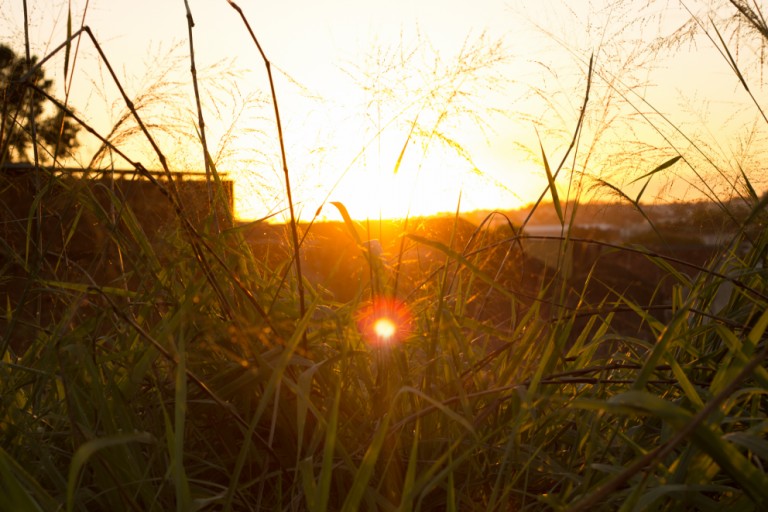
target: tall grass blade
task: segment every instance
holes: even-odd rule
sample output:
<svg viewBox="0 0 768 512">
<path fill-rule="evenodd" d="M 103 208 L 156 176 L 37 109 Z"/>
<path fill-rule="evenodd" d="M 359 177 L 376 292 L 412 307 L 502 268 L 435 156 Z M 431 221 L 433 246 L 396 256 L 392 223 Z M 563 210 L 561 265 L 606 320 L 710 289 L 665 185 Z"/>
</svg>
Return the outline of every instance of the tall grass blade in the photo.
<svg viewBox="0 0 768 512">
<path fill-rule="evenodd" d="M 407 234 L 407 238 L 411 239 L 421 244 L 435 248 L 447 255 L 449 257 L 468 269 L 475 276 L 509 299 L 515 300 L 516 297 L 514 292 L 504 287 L 466 257 L 445 245 L 441 242 L 418 235 L 414 234 Z"/>
<path fill-rule="evenodd" d="M 154 444 L 157 440 L 148 432 L 139 432 L 135 433 L 117 434 L 91 440 L 86 442 L 79 447 L 75 453 L 70 464 L 68 475 L 66 491 L 66 508 L 67 512 L 73 512 L 75 504 L 75 494 L 80 473 L 83 468 L 91 457 L 99 451 L 115 446 L 120 446 L 135 443 Z"/>
<path fill-rule="evenodd" d="M 421 431 L 421 421 L 417 418 L 416 424 L 413 430 L 414 433 L 403 483 L 402 496 L 399 508 L 399 512 L 412 512 L 414 503 L 412 496 L 416 493 L 414 488 L 416 477 L 416 473 L 419 463 L 419 443 Z"/>
<path fill-rule="evenodd" d="M 31 475 L 0 446 L 0 494 L 3 500 L 2 506 L 9 510 L 24 512 L 42 511 L 49 512 L 60 510 L 61 504 L 55 499 L 39 484 L 35 478 Z"/>
<path fill-rule="evenodd" d="M 750 461 L 729 442 L 723 439 L 723 434 L 717 428 L 706 423 L 697 423 L 692 432 L 692 439 L 697 446 L 705 452 L 749 494 L 756 503 L 768 505 L 768 476 L 761 470 L 755 467 Z M 688 424 L 694 421 L 693 417 L 689 412 L 658 397 L 649 393 L 640 391 L 630 391 L 612 397 L 609 402 L 635 409 L 662 419 L 672 425 L 675 429 L 682 430 Z"/>
<path fill-rule="evenodd" d="M 689 305 L 685 305 L 677 310 L 672 318 L 668 323 L 659 337 L 655 340 L 652 351 L 644 358 L 644 363 L 633 384 L 632 389 L 638 391 L 646 387 L 651 376 L 655 371 L 661 360 L 672 356 L 671 345 L 680 339 L 689 310 Z"/>
<path fill-rule="evenodd" d="M 646 180 L 646 181 L 633 202 L 635 204 L 639 203 L 652 177 L 659 172 L 665 170 L 673 165 L 683 157 L 679 155 L 670 159 L 663 163 L 644 175 L 633 180 L 629 183 L 631 184 L 635 183 L 639 181 Z"/>
<path fill-rule="evenodd" d="M 176 369 L 173 435 L 171 450 L 171 474 L 173 479 L 176 496 L 177 512 L 183 512 L 191 508 L 192 499 L 184 463 L 187 404 L 187 359 L 186 342 L 184 334 L 183 317 L 179 331 L 179 339 L 176 351 L 177 364 Z"/>
<path fill-rule="evenodd" d="M 64 61 L 64 81 L 66 82 L 68 77 L 70 57 L 71 52 L 72 30 L 72 17 L 71 0 L 69 0 L 68 4 L 67 15 L 67 25 L 66 36 L 67 36 L 65 52 Z"/>
<path fill-rule="evenodd" d="M 541 140 L 537 133 L 538 140 L 545 170 L 549 188 L 552 198 L 554 207 L 561 226 L 564 225 L 564 217 L 554 176 L 551 169 Z"/>
<path fill-rule="evenodd" d="M 279 357 L 271 369 L 271 373 L 266 385 L 261 393 L 256 409 L 253 413 L 247 427 L 242 446 L 238 446 L 238 455 L 235 467 L 230 476 L 230 483 L 228 487 L 224 510 L 231 510 L 234 497 L 246 459 L 252 447 L 252 440 L 264 414 L 270 404 L 277 410 L 280 404 L 277 394 L 283 378 L 294 356 L 299 343 L 303 340 L 305 333 L 318 302 L 314 300 L 310 305 L 304 316 L 296 326 L 295 330 L 283 348 Z"/>
<path fill-rule="evenodd" d="M 732 71 L 736 75 L 745 91 L 746 91 L 752 100 L 755 106 L 765 122 L 768 123 L 768 118 L 754 96 L 745 79 L 740 69 L 723 38 L 716 24 L 712 23 L 713 28 L 719 40 Z"/>
<path fill-rule="evenodd" d="M 336 447 L 336 443 L 339 435 L 338 428 L 342 393 L 341 386 L 337 385 L 334 397 L 330 416 L 326 428 L 325 444 L 323 450 L 323 455 L 317 490 L 317 496 L 316 501 L 318 511 L 323 511 L 327 510 L 331 495 L 331 487 L 334 469 L 334 456 Z"/>
<path fill-rule="evenodd" d="M 355 474 L 354 479 L 350 487 L 342 507 L 341 512 L 355 512 L 360 510 L 362 501 L 366 493 L 369 489 L 368 484 L 373 474 L 385 440 L 389 432 L 390 414 L 385 414 L 380 421 L 371 443 L 366 451 L 362 461 Z"/>
<path fill-rule="evenodd" d="M 363 247 L 363 243 L 358 232 L 358 230 L 348 211 L 346 207 L 343 203 L 334 201 L 334 202 L 329 203 L 336 207 L 342 217 L 343 220 L 348 233 L 352 236 L 354 240 L 359 247 Z"/>
<path fill-rule="evenodd" d="M 647 214 L 640 204 L 639 201 L 648 183 L 646 183 L 638 194 L 636 199 L 629 197 L 623 190 L 601 178 L 596 178 L 595 181 L 599 185 L 609 189 L 618 196 L 632 205 L 636 211 L 638 211 L 650 227 L 660 240 L 664 240 L 664 237 L 655 224 Z"/>
<path fill-rule="evenodd" d="M 396 161 L 393 171 L 393 174 L 397 174 L 400 168 L 404 155 L 413 135 L 418 120 L 418 116 L 411 125 L 409 133 L 405 140 L 405 141 Z"/>
<path fill-rule="evenodd" d="M 279 147 L 286 188 L 286 198 L 288 203 L 290 215 L 290 224 L 294 253 L 294 261 L 297 277 L 297 288 L 299 301 L 300 317 L 305 317 L 306 307 L 304 293 L 304 285 L 301 267 L 300 247 L 298 231 L 297 220 L 294 209 L 294 204 L 285 148 L 285 142 L 283 134 L 282 124 L 272 72 L 272 66 L 250 25 L 249 21 L 237 3 L 232 0 L 228 0 L 229 5 L 238 13 L 245 27 L 262 58 L 267 74 L 277 127 Z M 306 335 L 303 334 L 303 349 L 308 349 Z"/>
</svg>

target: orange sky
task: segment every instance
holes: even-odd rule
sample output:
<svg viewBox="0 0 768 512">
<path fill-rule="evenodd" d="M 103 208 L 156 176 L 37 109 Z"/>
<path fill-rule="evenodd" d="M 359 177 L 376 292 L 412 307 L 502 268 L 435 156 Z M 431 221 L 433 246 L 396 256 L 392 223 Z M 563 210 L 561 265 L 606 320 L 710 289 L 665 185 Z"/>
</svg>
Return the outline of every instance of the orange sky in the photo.
<svg viewBox="0 0 768 512">
<path fill-rule="evenodd" d="M 564 197 L 583 176 L 599 177 L 634 194 L 642 185 L 628 183 L 680 151 L 699 163 L 698 150 L 633 95 L 639 93 L 689 135 L 704 138 L 718 168 L 704 162 L 695 175 L 681 166 L 654 178 L 644 197 L 671 200 L 692 197 L 711 186 L 710 174 L 727 177 L 736 163 L 755 163 L 763 125 L 750 132 L 757 115 L 727 65 L 705 38 L 675 54 L 653 51 L 652 42 L 681 25 L 687 16 L 678 2 L 579 1 L 514 2 L 495 0 L 476 2 L 435 0 L 378 2 L 240 0 L 241 5 L 274 67 L 294 196 L 301 218 L 308 221 L 320 207 L 323 218 L 338 218 L 334 209 L 324 201 L 341 201 L 356 219 L 425 214 L 461 210 L 513 208 L 536 199 L 547 186 L 539 145 L 540 139 L 552 167 L 559 163 L 576 123 L 584 93 L 587 59 L 595 51 L 599 73 L 594 77 L 587 120 L 577 151 L 556 182 Z M 237 214 L 251 219 L 284 210 L 286 197 L 263 63 L 234 10 L 223 0 L 190 0 L 210 151 L 221 168 L 236 177 Z M 72 0 L 73 26 L 78 27 L 84 14 L 129 94 L 140 99 L 146 122 L 166 127 L 156 135 L 175 169 L 202 169 L 200 144 L 195 142 L 196 113 L 189 75 L 189 45 L 184 2 L 154 1 Z M 125 109 L 90 43 L 82 43 L 69 101 L 99 132 L 107 134 Z M 67 2 L 29 1 L 32 49 L 41 56 L 62 41 L 66 35 Z M 23 33 L 20 2 L 0 0 L 0 40 L 21 49 Z M 137 136 L 126 137 L 120 142 L 135 158 L 152 166 L 154 157 Z M 57 94 L 63 97 L 63 60 L 52 60 L 48 73 L 57 77 Z M 96 145 L 82 137 L 84 163 L 90 159 Z"/>
</svg>

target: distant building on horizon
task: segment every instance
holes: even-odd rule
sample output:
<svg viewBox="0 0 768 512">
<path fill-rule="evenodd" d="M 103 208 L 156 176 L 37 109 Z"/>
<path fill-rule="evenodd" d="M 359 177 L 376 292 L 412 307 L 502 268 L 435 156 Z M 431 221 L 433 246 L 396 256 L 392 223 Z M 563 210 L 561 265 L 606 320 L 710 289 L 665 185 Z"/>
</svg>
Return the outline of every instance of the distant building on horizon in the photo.
<svg viewBox="0 0 768 512">
<path fill-rule="evenodd" d="M 139 220 L 148 227 L 170 221 L 175 214 L 171 203 L 165 196 L 164 191 L 136 169 L 91 169 L 41 166 L 49 176 L 66 176 L 76 178 L 86 178 L 96 185 L 93 190 L 104 206 L 108 195 L 107 191 L 112 190 L 129 205 Z M 209 194 L 216 188 L 210 188 L 203 173 L 186 171 L 170 172 L 186 215 L 193 224 L 199 226 L 210 214 L 209 203 Z M 24 181 L 18 183 L 0 197 L 5 203 L 23 201 L 23 196 L 28 196 L 30 201 L 34 195 L 34 182 L 28 180 L 34 175 L 35 165 L 28 163 L 11 163 L 0 166 L 0 174 Z M 234 182 L 228 178 L 227 173 L 218 173 L 220 179 L 222 196 L 216 199 L 217 217 L 221 221 L 234 218 Z M 162 171 L 150 171 L 150 175 L 161 185 L 168 185 L 168 175 Z"/>
</svg>

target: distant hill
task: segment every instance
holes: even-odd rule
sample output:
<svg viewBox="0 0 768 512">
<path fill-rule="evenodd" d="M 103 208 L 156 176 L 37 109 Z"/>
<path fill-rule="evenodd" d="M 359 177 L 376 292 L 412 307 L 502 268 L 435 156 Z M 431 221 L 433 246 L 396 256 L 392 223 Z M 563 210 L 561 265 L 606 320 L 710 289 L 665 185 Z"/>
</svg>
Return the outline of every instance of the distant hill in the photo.
<svg viewBox="0 0 768 512">
<path fill-rule="evenodd" d="M 570 226 L 571 236 L 585 236 L 615 243 L 637 243 L 647 246 L 707 246 L 722 245 L 734 236 L 751 212 L 751 207 L 742 199 L 738 198 L 722 203 L 704 201 L 664 204 L 642 205 L 642 213 L 632 205 L 624 203 L 594 203 L 574 205 L 570 203 L 562 207 L 566 232 Z M 475 211 L 462 214 L 463 218 L 475 224 L 486 222 L 494 226 L 502 225 L 510 221 L 519 227 L 525 223 L 527 234 L 555 233 L 554 228 L 562 228 L 555 209 L 551 203 L 542 203 L 532 214 L 530 207 L 504 211 Z M 755 222 L 748 228 L 753 231 L 761 229 L 761 224 Z"/>
<path fill-rule="evenodd" d="M 627 334 L 637 334 L 640 326 L 637 315 L 628 311 L 625 301 L 631 301 L 664 317 L 675 285 L 666 270 L 640 252 L 608 246 L 644 247 L 654 253 L 702 267 L 719 255 L 723 243 L 735 235 L 734 222 L 746 217 L 749 209 L 737 203 L 729 204 L 731 215 L 712 203 L 693 203 L 649 206 L 644 211 L 645 217 L 629 205 L 595 203 L 577 206 L 571 231 L 562 227 L 552 205 L 543 204 L 534 212 L 520 238 L 520 227 L 531 212 L 524 209 L 502 212 L 470 212 L 459 217 L 441 216 L 395 221 L 357 222 L 357 233 L 363 245 L 357 246 L 347 226 L 342 221 L 299 225 L 303 237 L 302 262 L 305 276 L 317 290 L 342 303 L 358 297 L 364 298 L 373 290 L 391 289 L 397 275 L 397 294 L 402 298 L 417 298 L 418 291 L 437 286 L 447 269 L 450 287 L 445 290 L 449 303 L 454 292 L 466 302 L 455 306 L 467 308 L 476 318 L 499 325 L 519 317 L 532 304 L 542 287 L 560 288 L 563 283 L 571 292 L 556 299 L 546 298 L 541 314 L 550 315 L 574 306 L 578 300 L 589 300 L 596 307 L 607 302 L 617 304 L 616 328 Z M 274 265 L 287 265 L 292 255 L 286 225 L 257 224 L 246 235 L 256 253 Z M 382 263 L 383 277 L 370 270 L 369 253 Z M 695 273 L 695 267 L 668 262 L 684 275 Z M 562 247 L 561 235 L 566 233 L 571 241 Z M 445 252 L 461 255 L 461 265 Z M 569 205 L 565 215 L 573 215 L 573 205 Z M 543 238 L 539 235 L 549 227 L 553 228 Z M 488 284 L 487 277 L 496 282 L 495 287 Z M 475 272 L 482 272 L 486 278 L 482 279 Z"/>
</svg>

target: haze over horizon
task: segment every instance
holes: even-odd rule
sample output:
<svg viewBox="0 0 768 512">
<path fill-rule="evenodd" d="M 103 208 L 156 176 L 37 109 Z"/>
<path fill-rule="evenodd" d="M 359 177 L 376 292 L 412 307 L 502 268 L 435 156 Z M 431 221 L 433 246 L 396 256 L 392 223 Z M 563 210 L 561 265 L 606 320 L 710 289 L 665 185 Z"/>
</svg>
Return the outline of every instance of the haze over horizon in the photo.
<svg viewBox="0 0 768 512">
<path fill-rule="evenodd" d="M 240 3 L 274 69 L 294 198 L 301 220 L 340 218 L 330 201 L 342 202 L 353 217 L 359 219 L 490 209 L 513 209 L 536 200 L 548 187 L 541 150 L 554 172 L 571 141 L 585 95 L 590 56 L 595 63 L 584 125 L 577 144 L 557 177 L 559 199 L 565 200 L 589 191 L 598 178 L 648 202 L 729 195 L 736 191 L 741 166 L 758 187 L 765 187 L 762 153 L 764 123 L 715 44 L 700 32 L 681 46 L 663 46 L 695 13 L 705 24 L 708 4 L 673 2 L 545 2 L 533 8 L 524 2 L 487 1 L 481 8 L 460 1 L 412 3 L 400 0 L 373 7 L 345 0 L 322 3 L 297 1 Z M 236 214 L 245 220 L 285 210 L 285 189 L 266 74 L 260 57 L 235 11 L 227 3 L 189 2 L 209 147 L 219 169 L 231 172 L 236 181 Z M 202 169 L 202 153 L 196 132 L 197 117 L 190 75 L 188 28 L 184 3 L 133 2 L 129 4 L 79 0 L 71 2 L 72 28 L 89 25 L 129 94 L 152 125 L 173 170 Z M 71 68 L 70 105 L 101 133 L 109 134 L 126 110 L 90 41 L 82 40 Z M 30 3 L 30 46 L 41 58 L 66 39 L 68 2 Z M 18 4 L 0 0 L 0 42 L 23 50 L 23 14 Z M 158 166 L 156 158 L 130 122 L 120 125 L 114 137 L 147 167 Z M 56 96 L 66 97 L 62 51 L 44 69 L 56 82 Z M 749 39 L 741 39 L 739 58 L 746 72 L 761 64 L 750 56 Z M 87 165 L 99 146 L 83 132 L 80 164 Z M 680 153 L 685 159 L 646 180 L 633 181 Z M 758 100 L 763 96 L 758 74 L 745 75 Z M 611 196 L 611 189 L 602 186 L 595 197 Z"/>
</svg>

